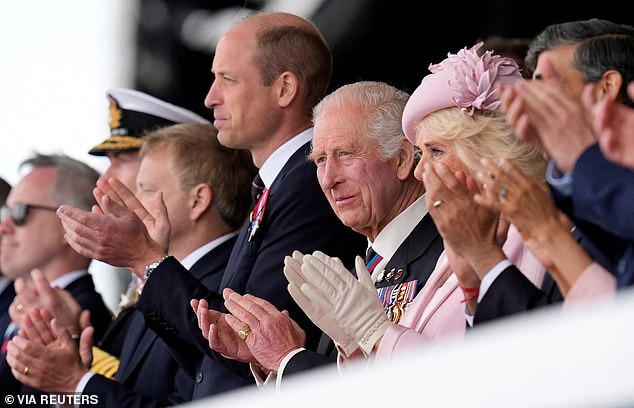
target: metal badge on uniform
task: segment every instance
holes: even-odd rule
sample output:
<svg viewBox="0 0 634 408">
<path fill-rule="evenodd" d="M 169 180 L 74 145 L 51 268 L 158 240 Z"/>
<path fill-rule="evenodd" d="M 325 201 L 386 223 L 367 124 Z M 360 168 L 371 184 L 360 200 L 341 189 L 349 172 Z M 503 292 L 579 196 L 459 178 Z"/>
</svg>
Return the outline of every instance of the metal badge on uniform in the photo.
<svg viewBox="0 0 634 408">
<path fill-rule="evenodd" d="M 270 189 L 265 189 L 260 196 L 253 210 L 250 215 L 250 225 L 248 235 L 248 240 L 250 243 L 257 232 L 263 220 Z"/>
<path fill-rule="evenodd" d="M 415 296 L 418 283 L 417 279 L 408 282 L 404 282 L 397 284 L 377 289 L 378 294 L 388 318 L 394 323 L 396 324 L 400 321 L 408 306 L 413 300 Z"/>
</svg>

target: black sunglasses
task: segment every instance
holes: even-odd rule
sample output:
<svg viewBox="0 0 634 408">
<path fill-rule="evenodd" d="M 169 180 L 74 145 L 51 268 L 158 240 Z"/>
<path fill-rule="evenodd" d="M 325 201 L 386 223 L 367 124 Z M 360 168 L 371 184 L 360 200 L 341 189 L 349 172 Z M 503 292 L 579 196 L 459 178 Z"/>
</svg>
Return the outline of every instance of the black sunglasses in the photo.
<svg viewBox="0 0 634 408">
<path fill-rule="evenodd" d="M 58 209 L 54 207 L 40 205 L 21 203 L 16 203 L 11 207 L 4 205 L 0 208 L 0 220 L 3 224 L 7 219 L 10 215 L 12 221 L 14 225 L 19 226 L 23 225 L 25 222 L 29 212 L 32 209 L 39 209 L 51 211 L 55 211 Z"/>
</svg>

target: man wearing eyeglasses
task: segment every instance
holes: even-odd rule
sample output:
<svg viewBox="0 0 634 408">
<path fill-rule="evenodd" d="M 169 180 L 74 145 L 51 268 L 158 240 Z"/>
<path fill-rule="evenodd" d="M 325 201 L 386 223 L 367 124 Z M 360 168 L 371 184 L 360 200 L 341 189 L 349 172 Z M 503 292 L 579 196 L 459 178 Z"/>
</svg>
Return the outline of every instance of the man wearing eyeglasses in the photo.
<svg viewBox="0 0 634 408">
<path fill-rule="evenodd" d="M 89 310 L 95 341 L 100 338 L 111 321 L 111 313 L 100 295 L 96 290 L 91 276 L 87 270 L 91 260 L 77 253 L 66 243 L 63 229 L 55 211 L 59 205 L 69 203 L 90 210 L 95 201 L 92 195 L 92 190 L 100 174 L 84 163 L 63 155 L 37 155 L 22 162 L 19 168 L 29 170 L 13 188 L 0 212 L 0 232 L 1 240 L 0 267 L 5 275 L 14 280 L 17 294 L 10 308 L 12 322 L 3 334 L 3 343 L 9 340 L 24 323 L 22 319 L 33 303 L 29 301 L 30 294 L 21 280 L 30 280 L 32 271 L 37 270 L 55 287 L 63 288 L 71 294 L 83 310 Z M 8 388 L 12 386 L 19 387 L 12 375 L 4 357 L 0 363 L 0 387 L 2 391 L 17 390 Z M 79 335 L 80 327 L 70 328 L 72 335 Z M 25 373 L 29 373 L 27 366 L 20 368 Z"/>
</svg>

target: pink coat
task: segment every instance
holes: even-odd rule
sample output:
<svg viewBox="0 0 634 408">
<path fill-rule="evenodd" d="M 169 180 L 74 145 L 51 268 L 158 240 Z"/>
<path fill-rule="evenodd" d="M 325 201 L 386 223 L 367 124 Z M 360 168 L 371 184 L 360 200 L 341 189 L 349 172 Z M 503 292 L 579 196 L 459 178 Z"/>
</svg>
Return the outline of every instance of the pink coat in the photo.
<svg viewBox="0 0 634 408">
<path fill-rule="evenodd" d="M 564 300 L 564 308 L 568 308 L 571 305 L 581 303 L 585 301 L 600 297 L 609 296 L 615 296 L 617 288 L 616 278 L 608 271 L 596 263 L 592 263 L 583 272 L 568 292 Z"/>
<path fill-rule="evenodd" d="M 449 337 L 464 336 L 466 328 L 465 307 L 461 301 L 464 297 L 457 278 L 449 268 L 447 258 L 444 251 L 439 258 L 436 267 L 421 291 L 409 306 L 400 323 L 389 327 L 376 351 L 376 359 L 390 359 L 393 354 L 414 345 Z M 521 270 L 536 286 L 540 286 L 546 270 L 528 249 L 524 247 L 517 229 L 511 225 L 508 236 L 503 248 L 507 258 Z"/>
</svg>

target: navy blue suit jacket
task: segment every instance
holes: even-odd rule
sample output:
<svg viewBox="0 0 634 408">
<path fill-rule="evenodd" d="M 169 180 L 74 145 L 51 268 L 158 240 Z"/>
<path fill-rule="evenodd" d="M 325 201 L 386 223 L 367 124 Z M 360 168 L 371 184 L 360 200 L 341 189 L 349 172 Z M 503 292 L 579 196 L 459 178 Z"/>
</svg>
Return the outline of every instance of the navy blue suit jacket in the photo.
<svg viewBox="0 0 634 408">
<path fill-rule="evenodd" d="M 223 288 L 228 287 L 242 294 L 249 293 L 268 300 L 281 310 L 287 309 L 291 316 L 306 331 L 308 346 L 316 349 L 321 333 L 294 302 L 286 290 L 287 282 L 283 274 L 283 259 L 296 249 L 308 254 L 318 249 L 330 255 L 339 257 L 346 265 L 351 266 L 355 255 L 363 252 L 366 245 L 366 239 L 345 226 L 338 220 L 325 198 L 317 182 L 315 166 L 305 158 L 311 143 L 307 143 L 287 161 L 271 187 L 263 222 L 252 240 L 248 241 L 249 221 L 245 221 L 233 250 L 218 291 L 210 291 L 173 258 L 168 258 L 161 263 L 148 280 L 137 306 L 144 313 L 148 325 L 153 328 L 178 356 L 186 371 L 195 373 L 197 382 L 194 397 L 208 396 L 253 383 L 248 365 L 225 359 L 209 349 L 208 342 L 201 336 L 196 317 L 189 304 L 191 298 L 206 298 L 214 310 L 226 311 L 220 293 Z M 209 375 L 200 375 L 202 366 Z"/>
<path fill-rule="evenodd" d="M 96 291 L 92 277 L 90 273 L 77 279 L 69 284 L 65 288 L 74 298 L 81 307 L 90 311 L 90 320 L 95 330 L 93 338 L 94 341 L 99 341 L 109 325 L 112 321 L 112 314 L 109 308 L 106 306 L 100 293 Z"/>
<path fill-rule="evenodd" d="M 619 287 L 628 286 L 634 284 L 634 218 L 632 209 L 634 201 L 634 171 L 615 164 L 604 157 L 597 144 L 585 150 L 575 164 L 573 172 L 573 185 L 570 210 L 568 214 L 576 222 L 583 222 L 578 225 L 581 230 L 593 244 L 593 248 L 588 250 L 589 254 L 616 275 Z M 604 231 L 600 236 L 596 230 L 590 230 L 584 227 L 588 224 L 594 225 Z M 609 264 L 600 261 L 606 257 Z"/>
<path fill-rule="evenodd" d="M 126 334 L 120 358 L 120 365 L 115 377 L 116 382 L 97 375 L 92 377 L 86 385 L 84 393 L 102 393 L 106 396 L 105 407 L 155 407 L 183 403 L 192 400 L 194 388 L 193 374 L 185 371 L 168 347 L 155 332 L 147 327 L 143 315 L 138 310 L 134 310 L 130 326 Z M 204 255 L 191 267 L 190 273 L 200 279 L 210 290 L 217 289 L 223 272 L 236 239 L 232 237 Z"/>
<path fill-rule="evenodd" d="M 402 270 L 402 275 L 397 279 L 386 279 L 374 285 L 378 288 L 398 285 L 404 282 L 418 281 L 414 295 L 420 291 L 433 271 L 439 256 L 443 250 L 443 242 L 430 215 L 425 215 L 399 247 L 384 267 L 384 272 L 396 271 L 393 277 L 401 275 L 397 272 Z M 306 350 L 298 353 L 290 359 L 284 370 L 284 377 L 289 375 L 336 362 L 337 355 L 334 343 L 324 332 L 317 352 Z"/>
</svg>

